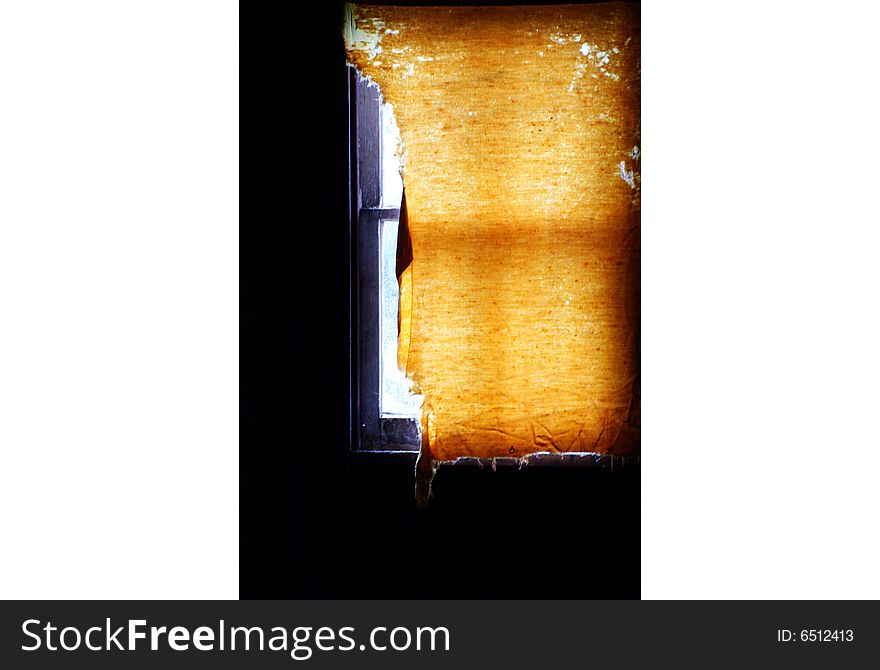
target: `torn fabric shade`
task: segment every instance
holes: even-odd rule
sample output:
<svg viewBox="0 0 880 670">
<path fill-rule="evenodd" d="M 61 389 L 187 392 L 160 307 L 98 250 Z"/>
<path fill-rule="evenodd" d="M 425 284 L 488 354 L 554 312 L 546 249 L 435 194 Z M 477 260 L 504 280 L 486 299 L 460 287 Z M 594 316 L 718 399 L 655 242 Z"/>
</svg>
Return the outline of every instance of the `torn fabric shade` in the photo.
<svg viewBox="0 0 880 670">
<path fill-rule="evenodd" d="M 348 6 L 344 31 L 348 60 L 377 85 L 393 108 L 403 142 L 406 225 L 412 262 L 398 269 L 401 284 L 400 363 L 425 399 L 423 409 L 423 448 L 433 461 L 463 457 L 518 457 L 537 452 L 595 452 L 637 456 L 640 446 L 639 278 L 640 258 L 640 24 L 638 4 L 609 3 L 559 6 L 457 7 Z"/>
</svg>

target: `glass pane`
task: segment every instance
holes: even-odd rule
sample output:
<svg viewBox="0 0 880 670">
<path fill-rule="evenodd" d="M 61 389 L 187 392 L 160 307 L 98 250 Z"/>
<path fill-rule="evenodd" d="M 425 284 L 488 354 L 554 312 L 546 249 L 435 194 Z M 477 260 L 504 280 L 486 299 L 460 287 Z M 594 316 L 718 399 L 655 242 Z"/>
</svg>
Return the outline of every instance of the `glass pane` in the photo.
<svg viewBox="0 0 880 670">
<path fill-rule="evenodd" d="M 381 201 L 383 207 L 395 209 L 400 207 L 402 196 L 403 185 L 399 170 L 400 166 L 400 160 L 397 155 L 400 147 L 400 136 L 394 116 L 392 105 L 386 102 L 381 108 Z"/>
<path fill-rule="evenodd" d="M 422 396 L 410 393 L 411 383 L 397 366 L 399 289 L 396 273 L 396 251 L 398 228 L 398 220 L 386 220 L 381 222 L 380 255 L 380 376 L 381 383 L 380 416 L 400 416 L 419 417 Z"/>
</svg>

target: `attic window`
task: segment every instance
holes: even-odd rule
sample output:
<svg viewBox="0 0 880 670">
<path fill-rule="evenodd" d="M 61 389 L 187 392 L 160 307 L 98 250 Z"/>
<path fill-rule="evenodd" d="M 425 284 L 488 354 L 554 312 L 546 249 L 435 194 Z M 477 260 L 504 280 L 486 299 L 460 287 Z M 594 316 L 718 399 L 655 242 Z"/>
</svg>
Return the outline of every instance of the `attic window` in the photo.
<svg viewBox="0 0 880 670">
<path fill-rule="evenodd" d="M 402 443 L 384 428 L 393 393 L 386 394 L 379 368 L 389 369 L 394 292 L 388 264 L 401 208 L 383 195 L 385 163 L 382 103 L 392 105 L 405 148 L 406 239 L 412 246 L 410 273 L 402 283 L 400 357 L 407 375 L 424 396 L 413 431 L 403 442 L 420 446 L 420 464 L 464 459 L 527 458 L 535 454 L 638 456 L 640 448 L 640 30 L 638 6 L 627 2 L 553 6 L 453 7 L 347 6 L 344 34 L 356 110 L 358 193 L 354 194 L 360 296 L 379 295 L 389 303 L 381 316 L 359 301 L 360 436 L 381 445 Z"/>
</svg>

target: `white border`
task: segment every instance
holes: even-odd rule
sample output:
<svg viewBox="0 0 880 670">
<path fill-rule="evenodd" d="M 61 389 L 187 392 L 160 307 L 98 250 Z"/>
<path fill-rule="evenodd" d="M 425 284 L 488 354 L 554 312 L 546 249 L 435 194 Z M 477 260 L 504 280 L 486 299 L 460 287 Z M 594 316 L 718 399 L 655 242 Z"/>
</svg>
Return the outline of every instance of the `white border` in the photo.
<svg viewBox="0 0 880 670">
<path fill-rule="evenodd" d="M 880 298 L 880 222 L 877 215 L 878 151 L 877 27 L 880 7 L 862 2 L 815 3 L 784 1 L 690 2 L 647 1 L 643 4 L 643 136 L 642 140 L 643 270 L 642 594 L 644 598 L 880 598 L 880 535 L 878 531 L 880 448 L 875 425 L 880 405 Z"/>
<path fill-rule="evenodd" d="M 77 1 L 0 2 L 0 191 L 0 543 L 0 598 L 238 598 L 238 3 L 225 0 L 157 0 L 147 3 L 84 0 Z"/>
</svg>

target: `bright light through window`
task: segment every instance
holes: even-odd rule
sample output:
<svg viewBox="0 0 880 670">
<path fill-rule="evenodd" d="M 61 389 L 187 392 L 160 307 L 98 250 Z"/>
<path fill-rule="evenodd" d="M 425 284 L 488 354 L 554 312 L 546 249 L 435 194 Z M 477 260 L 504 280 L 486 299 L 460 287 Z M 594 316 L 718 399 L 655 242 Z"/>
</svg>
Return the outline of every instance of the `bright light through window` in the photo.
<svg viewBox="0 0 880 670">
<path fill-rule="evenodd" d="M 397 155 L 400 144 L 400 138 L 391 103 L 384 103 L 381 108 L 381 169 L 382 173 L 381 196 L 382 206 L 388 208 L 399 208 L 401 204 L 403 185 L 399 170 L 400 161 Z"/>
<path fill-rule="evenodd" d="M 418 416 L 422 397 L 410 393 L 411 383 L 397 365 L 399 289 L 396 273 L 396 251 L 398 228 L 398 220 L 386 220 L 381 222 L 380 256 L 380 289 L 381 293 L 380 314 L 380 332 L 381 344 L 380 357 L 382 389 L 380 407 L 380 415 L 385 416 Z"/>
<path fill-rule="evenodd" d="M 396 273 L 397 238 L 399 222 L 395 218 L 381 221 L 379 246 L 380 260 L 380 374 L 381 381 L 380 416 L 418 417 L 422 397 L 411 393 L 411 383 L 397 365 L 399 289 Z M 386 103 L 381 108 L 381 194 L 382 206 L 389 209 L 398 209 L 401 204 L 403 185 L 399 170 L 400 166 L 398 155 L 400 138 L 391 105 Z"/>
</svg>

